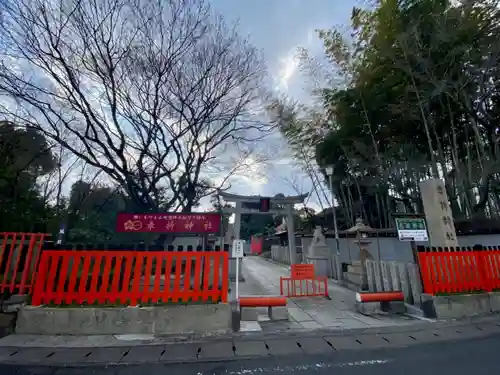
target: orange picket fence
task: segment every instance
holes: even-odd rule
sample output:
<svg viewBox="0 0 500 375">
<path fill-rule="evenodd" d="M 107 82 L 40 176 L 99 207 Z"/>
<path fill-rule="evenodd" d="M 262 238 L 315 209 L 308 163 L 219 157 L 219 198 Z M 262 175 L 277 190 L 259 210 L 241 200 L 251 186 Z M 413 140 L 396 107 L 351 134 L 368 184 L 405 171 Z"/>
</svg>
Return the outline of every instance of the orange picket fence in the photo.
<svg viewBox="0 0 500 375">
<path fill-rule="evenodd" d="M 159 251 L 149 252 L 127 251 L 104 251 L 100 250 L 80 251 L 48 250 L 43 252 L 38 269 L 37 280 L 33 291 L 32 305 L 53 304 L 95 304 L 118 303 L 133 306 L 140 304 L 155 303 L 204 301 L 227 302 L 228 292 L 228 252 L 169 252 Z"/>
<path fill-rule="evenodd" d="M 485 291 L 489 292 L 500 288 L 500 251 L 498 247 L 485 246 L 480 249 L 478 248 L 473 249 L 469 247 L 453 248 L 432 248 L 418 247 L 418 259 L 424 292 L 429 294 L 452 293 L 464 293 L 476 291 Z"/>
<path fill-rule="evenodd" d="M 40 254 L 45 238 L 49 235 L 42 233 L 0 232 L 0 293 L 8 292 L 18 294 L 27 294 L 31 292 L 35 278 L 35 275 Z"/>
<path fill-rule="evenodd" d="M 314 264 L 291 264 L 291 277 L 280 277 L 280 294 L 289 297 L 300 297 L 323 296 L 328 296 L 328 278 L 315 276 Z"/>
</svg>

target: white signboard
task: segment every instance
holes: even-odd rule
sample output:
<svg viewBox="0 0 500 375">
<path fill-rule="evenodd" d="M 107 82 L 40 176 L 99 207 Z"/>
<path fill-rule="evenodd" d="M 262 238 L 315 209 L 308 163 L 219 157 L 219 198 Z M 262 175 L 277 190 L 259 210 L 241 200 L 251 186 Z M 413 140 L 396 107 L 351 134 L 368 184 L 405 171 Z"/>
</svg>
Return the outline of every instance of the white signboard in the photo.
<svg viewBox="0 0 500 375">
<path fill-rule="evenodd" d="M 428 241 L 428 234 L 426 230 L 400 230 L 402 231 L 398 231 L 398 236 L 400 241 L 421 241 L 425 242 Z"/>
<path fill-rule="evenodd" d="M 400 241 L 421 241 L 425 242 L 428 241 L 428 235 L 425 220 L 421 218 L 396 218 L 396 224 L 398 235 Z"/>
<path fill-rule="evenodd" d="M 232 257 L 235 258 L 240 258 L 244 256 L 244 245 L 245 241 L 243 240 L 235 240 L 233 241 L 232 250 Z"/>
</svg>

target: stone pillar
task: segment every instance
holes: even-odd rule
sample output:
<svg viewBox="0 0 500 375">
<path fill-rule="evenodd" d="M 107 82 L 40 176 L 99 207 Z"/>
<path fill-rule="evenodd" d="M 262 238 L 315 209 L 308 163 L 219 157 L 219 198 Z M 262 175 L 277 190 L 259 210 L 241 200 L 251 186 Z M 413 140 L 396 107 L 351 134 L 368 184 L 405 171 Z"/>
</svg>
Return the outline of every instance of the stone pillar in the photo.
<svg viewBox="0 0 500 375">
<path fill-rule="evenodd" d="M 405 298 L 405 302 L 410 303 L 408 304 L 413 304 L 413 298 L 410 281 L 409 277 L 408 266 L 406 263 L 399 263 L 398 265 L 401 283 L 401 289 L 404 294 Z"/>
<path fill-rule="evenodd" d="M 231 247 L 232 245 L 232 240 L 235 239 L 240 239 L 241 221 L 241 215 L 242 203 L 241 201 L 237 201 L 236 203 L 235 201 L 235 218 L 233 226 L 233 237 L 234 237 L 231 241 Z"/>
<path fill-rule="evenodd" d="M 411 263 L 407 264 L 408 273 L 413 300 L 415 305 L 420 305 L 422 301 L 421 302 L 422 288 L 422 284 L 418 267 L 418 265 Z"/>
<path fill-rule="evenodd" d="M 374 269 L 375 265 L 375 261 L 371 260 L 366 260 L 365 265 L 368 284 L 368 290 L 371 292 L 377 292 L 376 288 L 375 273 Z"/>
<path fill-rule="evenodd" d="M 381 265 L 381 261 L 375 261 L 374 263 L 374 267 L 373 272 L 374 270 L 375 283 L 375 287 L 377 292 L 380 292 L 384 291 L 383 280 L 382 282 Z"/>
<path fill-rule="evenodd" d="M 441 179 L 430 179 L 425 181 L 420 182 L 420 188 L 428 230 L 430 246 L 455 247 L 459 247 L 452 214 L 444 183 Z"/>
<path fill-rule="evenodd" d="M 392 286 L 394 291 L 402 291 L 402 286 L 401 277 L 400 275 L 398 263 L 394 261 L 390 261 L 389 264 L 390 272 L 392 280 Z"/>
<path fill-rule="evenodd" d="M 380 261 L 381 267 L 381 271 L 384 291 L 393 291 L 393 290 L 390 265 L 389 263 L 385 261 Z"/>
<path fill-rule="evenodd" d="M 296 262 L 296 251 L 295 232 L 294 223 L 293 208 L 293 204 L 288 204 L 286 205 L 287 211 L 287 225 L 288 239 L 288 243 L 290 258 L 290 264 L 295 264 Z"/>
<path fill-rule="evenodd" d="M 233 232 L 230 243 L 230 247 L 232 247 L 232 242 L 236 239 L 240 239 L 241 220 L 241 216 L 242 202 L 237 200 L 235 203 L 235 218 L 233 226 Z M 229 277 L 230 281 L 236 280 L 236 259 L 231 257 L 229 259 Z M 239 267 L 239 281 L 245 281 L 242 275 L 242 258 L 238 261 L 240 262 Z"/>
</svg>

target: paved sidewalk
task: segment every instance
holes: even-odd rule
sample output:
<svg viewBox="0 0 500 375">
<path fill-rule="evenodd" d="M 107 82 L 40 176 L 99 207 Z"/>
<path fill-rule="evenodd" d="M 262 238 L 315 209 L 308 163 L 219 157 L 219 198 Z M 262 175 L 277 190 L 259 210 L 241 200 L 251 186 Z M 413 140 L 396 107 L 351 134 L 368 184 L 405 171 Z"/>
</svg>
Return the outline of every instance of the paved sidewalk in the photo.
<svg viewBox="0 0 500 375">
<path fill-rule="evenodd" d="M 417 320 L 406 316 L 382 314 L 377 314 L 369 316 L 355 312 L 355 292 L 343 287 L 330 280 L 328 286 L 330 299 L 319 297 L 310 297 L 294 298 L 289 300 L 288 309 L 292 327 L 288 328 L 320 329 L 329 328 L 344 330 L 352 329 L 406 325 L 414 324 Z M 280 287 L 279 283 L 280 277 L 288 277 L 290 273 L 288 266 L 278 264 L 260 257 L 253 256 L 244 258 L 243 267 L 247 281 L 252 284 L 259 284 L 264 294 L 280 295 Z"/>
<path fill-rule="evenodd" d="M 70 347 L 68 341 L 60 337 L 53 337 L 52 345 L 24 346 L 16 345 L 15 335 L 0 340 L 0 364 L 37 365 L 42 374 L 41 366 L 97 366 L 124 365 L 144 363 L 170 363 L 240 361 L 246 359 L 255 358 L 287 356 L 298 356 L 306 354 L 319 354 L 334 355 L 340 353 L 370 349 L 397 348 L 425 344 L 464 340 L 475 338 L 500 337 L 500 319 L 496 318 L 448 324 L 425 325 L 421 324 L 405 327 L 389 327 L 365 330 L 354 330 L 347 332 L 316 331 L 292 335 L 281 333 L 268 334 L 264 333 L 184 342 L 165 342 L 158 338 L 147 345 L 132 341 L 119 346 L 109 347 L 96 346 Z"/>
<path fill-rule="evenodd" d="M 284 321 L 269 321 L 268 312 L 266 307 L 259 308 L 255 308 L 243 309 L 242 319 L 241 323 L 240 330 L 244 332 L 278 331 L 304 328 L 296 323 Z M 279 285 L 277 285 L 277 289 L 261 283 L 252 272 L 252 267 L 248 267 L 247 264 L 252 264 L 251 260 L 249 263 L 245 260 L 252 257 L 244 257 L 242 263 L 241 273 L 245 280 L 239 283 L 239 296 L 266 295 L 279 295 Z M 274 313 L 278 316 L 286 316 L 286 307 L 273 308 Z M 230 300 L 235 299 L 235 282 L 232 282 Z"/>
</svg>

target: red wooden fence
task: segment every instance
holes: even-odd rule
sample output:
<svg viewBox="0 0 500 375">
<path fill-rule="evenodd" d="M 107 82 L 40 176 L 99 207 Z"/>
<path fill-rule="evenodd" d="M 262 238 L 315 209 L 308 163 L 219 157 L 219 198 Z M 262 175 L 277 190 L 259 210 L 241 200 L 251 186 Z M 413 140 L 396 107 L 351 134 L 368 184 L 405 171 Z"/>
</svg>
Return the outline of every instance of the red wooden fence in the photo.
<svg viewBox="0 0 500 375">
<path fill-rule="evenodd" d="M 39 233 L 0 232 L 0 292 L 3 293 L 7 291 L 11 293 L 24 294 L 31 292 L 34 280 L 40 253 L 42 247 L 47 234 Z"/>
<path fill-rule="evenodd" d="M 31 305 L 52 304 L 93 304 L 118 303 L 134 306 L 140 303 L 175 302 L 205 301 L 209 300 L 227 302 L 228 290 L 228 252 L 176 252 L 98 251 L 73 251 L 51 250 L 43 252 L 40 262 Z"/>
<path fill-rule="evenodd" d="M 445 248 L 419 248 L 418 258 L 424 292 L 429 294 L 450 293 L 464 293 L 476 291 L 485 291 L 489 292 L 500 288 L 500 251 L 498 247 L 493 247 L 487 246 L 478 251 L 471 248 L 458 248 L 458 250 Z"/>
</svg>

